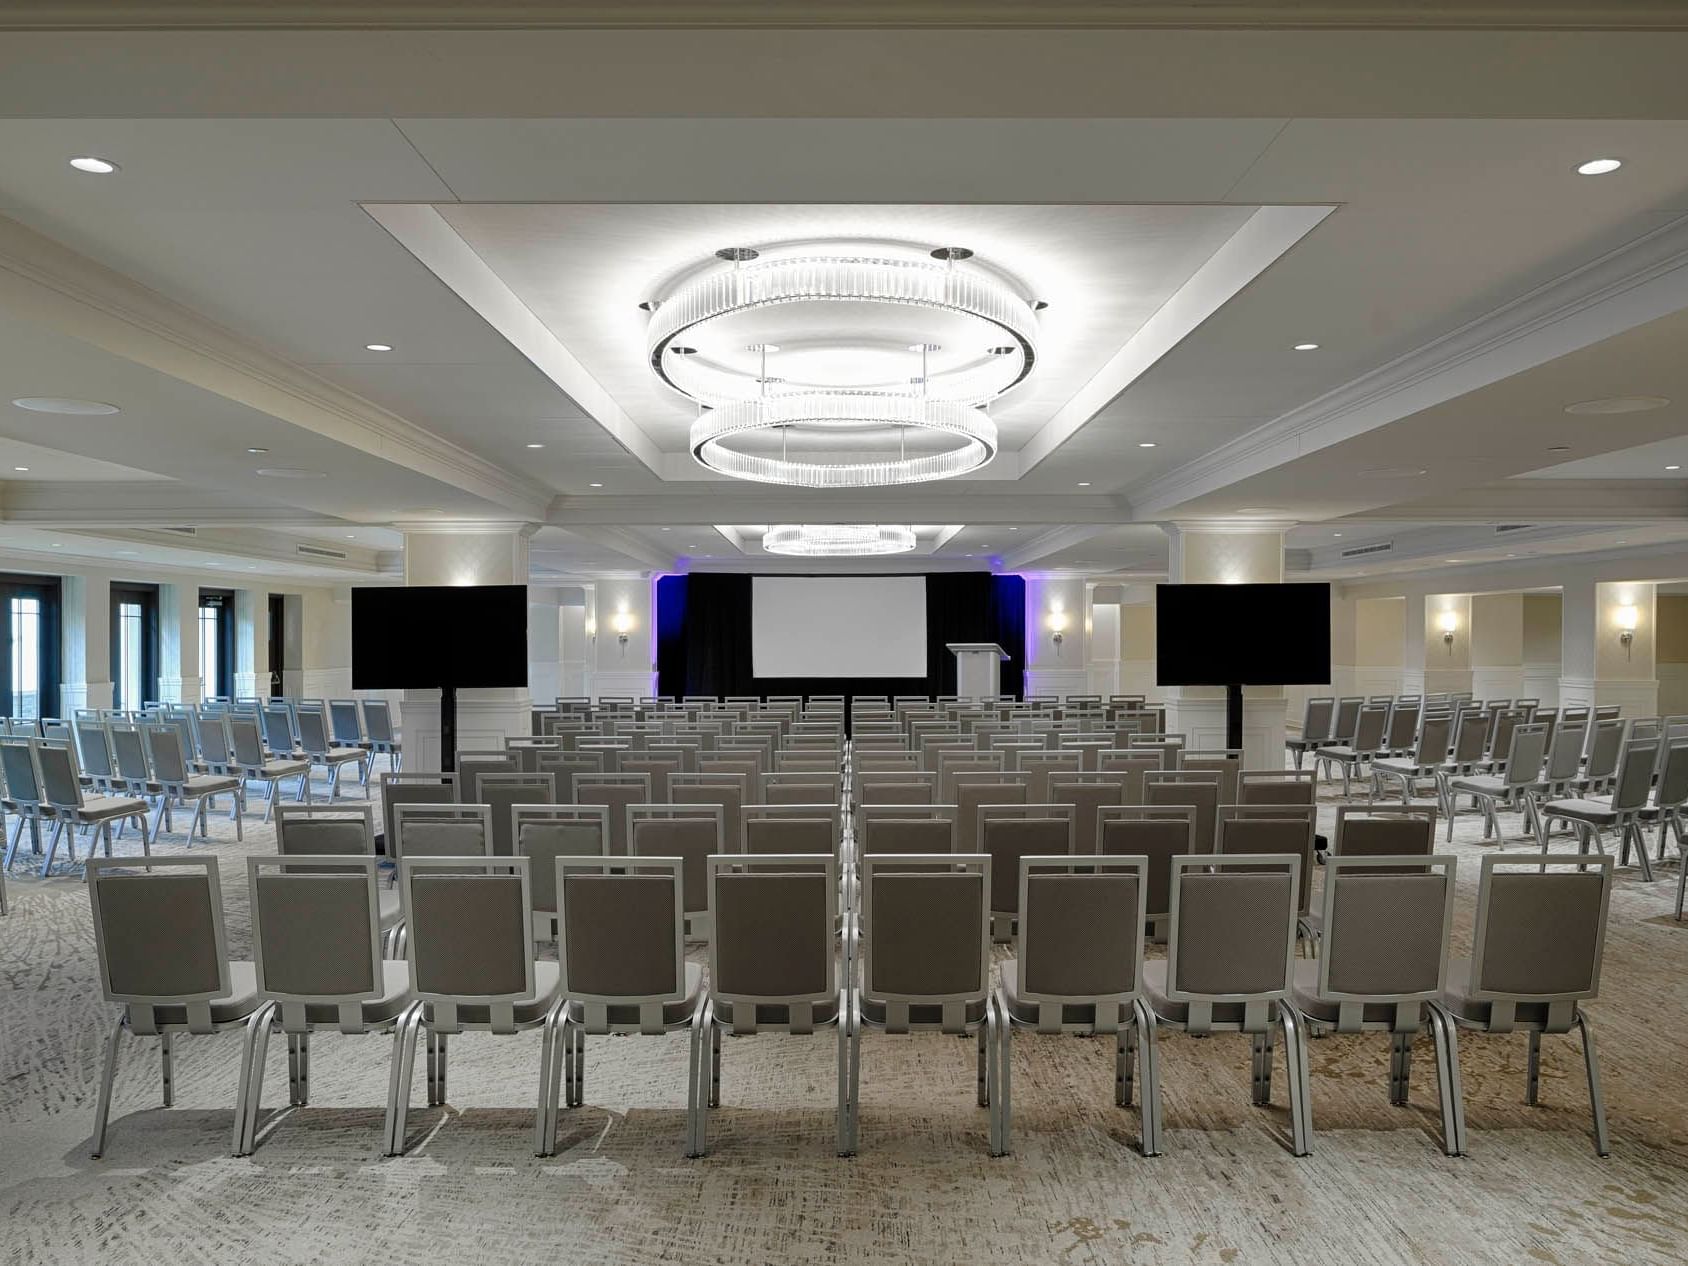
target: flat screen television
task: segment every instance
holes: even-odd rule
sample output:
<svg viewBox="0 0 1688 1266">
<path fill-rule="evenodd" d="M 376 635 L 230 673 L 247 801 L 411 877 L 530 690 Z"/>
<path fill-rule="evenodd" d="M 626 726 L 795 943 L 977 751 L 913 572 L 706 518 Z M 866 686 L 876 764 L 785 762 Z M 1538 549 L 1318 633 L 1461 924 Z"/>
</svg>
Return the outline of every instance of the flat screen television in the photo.
<svg viewBox="0 0 1688 1266">
<path fill-rule="evenodd" d="M 352 685 L 354 689 L 521 687 L 528 684 L 527 587 L 499 586 L 356 587 L 352 589 Z"/>
<path fill-rule="evenodd" d="M 1163 686 L 1324 684 L 1331 679 L 1330 590 L 1328 583 L 1290 583 L 1286 584 L 1160 584 L 1156 586 L 1157 684 Z"/>
</svg>

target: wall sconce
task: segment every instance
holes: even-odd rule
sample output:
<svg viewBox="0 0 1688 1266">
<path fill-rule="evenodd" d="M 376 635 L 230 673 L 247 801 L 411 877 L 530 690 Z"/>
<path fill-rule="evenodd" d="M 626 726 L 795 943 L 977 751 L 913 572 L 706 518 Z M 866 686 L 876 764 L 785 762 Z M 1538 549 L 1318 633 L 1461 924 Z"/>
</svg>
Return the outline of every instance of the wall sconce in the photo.
<svg viewBox="0 0 1688 1266">
<path fill-rule="evenodd" d="M 1458 626 L 1458 614 L 1452 610 L 1445 610 L 1438 616 L 1438 625 L 1442 631 L 1443 639 L 1450 655 Z"/>
<path fill-rule="evenodd" d="M 1052 640 L 1059 654 L 1064 638 L 1064 633 L 1069 623 L 1068 617 L 1063 608 L 1055 607 L 1050 612 L 1046 620 L 1047 625 L 1052 633 Z"/>
<path fill-rule="evenodd" d="M 611 621 L 612 629 L 616 632 L 623 655 L 629 639 L 629 633 L 634 626 L 634 621 L 630 612 L 624 607 L 616 612 Z"/>
<path fill-rule="evenodd" d="M 1639 620 L 1639 611 L 1635 605 L 1625 604 L 1616 608 L 1614 615 L 1615 621 L 1619 629 L 1619 640 L 1626 650 L 1626 655 L 1630 653 L 1635 631 Z"/>
</svg>

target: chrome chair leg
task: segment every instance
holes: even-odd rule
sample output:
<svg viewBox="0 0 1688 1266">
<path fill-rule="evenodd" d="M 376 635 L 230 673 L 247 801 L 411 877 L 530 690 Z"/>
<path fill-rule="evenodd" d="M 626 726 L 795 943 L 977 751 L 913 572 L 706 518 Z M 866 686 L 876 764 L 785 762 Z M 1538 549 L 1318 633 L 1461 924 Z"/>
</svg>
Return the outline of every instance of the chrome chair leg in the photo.
<svg viewBox="0 0 1688 1266">
<path fill-rule="evenodd" d="M 92 1158 L 100 1159 L 104 1154 L 113 1086 L 115 1077 L 120 1043 L 124 1032 L 126 1016 L 121 1013 L 114 1023 L 107 1040 L 96 1106 L 96 1118 L 91 1153 Z"/>
<path fill-rule="evenodd" d="M 1576 1021 L 1582 1036 L 1597 1155 L 1604 1157 L 1611 1155 L 1603 1097 L 1600 1084 L 1598 1065 L 1592 1034 L 1586 1018 L 1579 1008 L 1576 1015 Z"/>
</svg>

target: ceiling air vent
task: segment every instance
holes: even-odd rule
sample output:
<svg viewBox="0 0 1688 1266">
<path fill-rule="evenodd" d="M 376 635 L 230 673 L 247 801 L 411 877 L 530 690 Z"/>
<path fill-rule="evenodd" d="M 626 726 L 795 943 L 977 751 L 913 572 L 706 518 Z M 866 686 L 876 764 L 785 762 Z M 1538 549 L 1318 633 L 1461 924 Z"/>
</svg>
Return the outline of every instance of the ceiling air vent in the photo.
<svg viewBox="0 0 1688 1266">
<path fill-rule="evenodd" d="M 1503 524 L 1495 525 L 1494 530 L 1496 534 L 1501 534 L 1534 528 L 1535 524 L 1521 524 Z"/>
<path fill-rule="evenodd" d="M 1393 541 L 1388 541 L 1346 548 L 1340 551 L 1340 558 L 1355 558 L 1393 551 Z"/>
<path fill-rule="evenodd" d="M 349 557 L 344 551 L 328 548 L 301 544 L 295 547 L 297 554 L 314 558 L 344 560 Z"/>
</svg>

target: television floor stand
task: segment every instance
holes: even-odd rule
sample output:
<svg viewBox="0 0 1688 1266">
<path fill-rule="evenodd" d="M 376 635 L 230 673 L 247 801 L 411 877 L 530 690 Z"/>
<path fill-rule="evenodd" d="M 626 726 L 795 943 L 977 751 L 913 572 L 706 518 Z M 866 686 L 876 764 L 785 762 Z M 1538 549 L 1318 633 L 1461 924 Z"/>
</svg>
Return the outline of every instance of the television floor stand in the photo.
<svg viewBox="0 0 1688 1266">
<path fill-rule="evenodd" d="M 440 691 L 440 769 L 445 772 L 455 771 L 457 746 L 456 739 L 456 711 L 457 707 L 456 688 L 452 686 L 441 686 Z"/>
<path fill-rule="evenodd" d="M 1226 689 L 1226 747 L 1230 750 L 1240 750 L 1243 746 L 1243 686 L 1239 684 L 1227 684 Z M 442 727 L 444 713 L 442 705 Z"/>
</svg>

